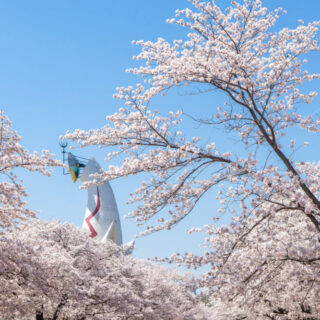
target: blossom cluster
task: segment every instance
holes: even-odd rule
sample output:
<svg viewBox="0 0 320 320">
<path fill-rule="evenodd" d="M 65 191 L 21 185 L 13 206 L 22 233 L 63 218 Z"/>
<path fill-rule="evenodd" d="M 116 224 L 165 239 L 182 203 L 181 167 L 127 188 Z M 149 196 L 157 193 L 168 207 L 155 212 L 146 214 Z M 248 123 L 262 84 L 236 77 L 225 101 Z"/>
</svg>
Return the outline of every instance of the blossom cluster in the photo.
<svg viewBox="0 0 320 320">
<path fill-rule="evenodd" d="M 0 228 L 3 229 L 10 227 L 24 220 L 35 216 L 35 213 L 27 208 L 24 198 L 28 195 L 21 181 L 15 172 L 15 169 L 22 168 L 27 170 L 40 172 L 41 174 L 49 176 L 51 171 L 50 167 L 61 166 L 61 162 L 53 158 L 54 155 L 50 154 L 48 150 L 43 150 L 40 155 L 36 152 L 30 153 L 20 145 L 21 138 L 16 132 L 11 129 L 11 122 L 2 110 L 0 113 L 0 173 L 2 178 L 0 182 Z"/>
<path fill-rule="evenodd" d="M 141 52 L 135 58 L 143 65 L 128 70 L 144 79 L 135 87 L 119 87 L 114 97 L 123 101 L 123 107 L 116 113 L 108 117 L 106 126 L 97 130 L 86 131 L 78 130 L 66 134 L 64 138 L 76 141 L 83 147 L 92 145 L 112 147 L 114 151 L 107 154 L 106 161 L 118 161 L 119 165 L 110 165 L 106 171 L 97 175 L 94 183 L 144 173 L 150 176 L 131 196 L 129 203 L 136 205 L 136 209 L 128 215 L 146 228 L 142 235 L 170 228 L 192 212 L 195 206 L 208 191 L 215 192 L 221 207 L 209 217 L 212 222 L 202 228 L 195 227 L 192 231 L 205 232 L 207 251 L 201 257 L 190 253 L 174 255 L 164 261 L 183 263 L 190 267 L 210 266 L 210 271 L 201 278 L 198 285 L 208 291 L 207 301 L 217 310 L 226 309 L 231 313 L 225 318 L 316 319 L 319 315 L 319 235 L 320 231 L 319 164 L 294 159 L 294 152 L 298 148 L 295 136 L 287 143 L 285 137 L 290 128 L 319 134 L 320 119 L 307 114 L 306 107 L 316 96 L 316 92 L 305 92 L 304 83 L 319 79 L 319 75 L 306 71 L 307 54 L 320 51 L 318 31 L 320 20 L 306 24 L 301 20 L 296 28 L 275 31 L 275 23 L 285 11 L 280 8 L 271 12 L 258 0 L 231 1 L 231 6 L 223 10 L 213 1 L 203 2 L 192 0 L 193 9 L 177 10 L 176 17 L 167 21 L 188 29 L 187 40 L 175 40 L 172 44 L 160 38 L 155 42 L 141 40 L 133 42 L 141 47 Z M 238 152 L 220 152 L 212 138 L 207 144 L 199 137 L 188 139 L 181 131 L 182 116 L 180 111 L 162 117 L 153 104 L 156 98 L 178 87 L 195 85 L 223 93 L 226 98 L 226 103 L 204 119 L 197 119 L 197 123 L 223 130 L 239 137 Z M 222 226 L 216 220 L 225 214 L 229 225 Z M 194 106 L 198 111 L 202 106 Z"/>
<path fill-rule="evenodd" d="M 141 261 L 130 256 L 125 256 L 120 248 L 111 242 L 103 243 L 90 238 L 86 232 L 68 224 L 62 224 L 56 221 L 46 222 L 35 219 L 30 223 L 24 224 L 21 229 L 8 231 L 0 237 L 0 302 L 1 318 L 6 319 L 109 319 L 115 320 L 126 319 L 136 320 L 141 319 L 182 319 L 205 320 L 210 318 L 205 307 L 198 300 L 194 293 L 194 283 L 191 277 L 180 275 L 173 270 L 168 271 L 147 261 Z"/>
</svg>

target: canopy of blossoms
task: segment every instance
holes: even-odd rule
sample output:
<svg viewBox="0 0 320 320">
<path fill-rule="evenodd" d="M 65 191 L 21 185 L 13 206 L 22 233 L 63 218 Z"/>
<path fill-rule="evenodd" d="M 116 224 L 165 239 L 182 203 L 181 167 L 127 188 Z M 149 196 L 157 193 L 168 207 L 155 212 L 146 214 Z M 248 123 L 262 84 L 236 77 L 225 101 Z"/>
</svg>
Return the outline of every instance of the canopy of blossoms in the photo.
<svg viewBox="0 0 320 320">
<path fill-rule="evenodd" d="M 129 203 L 137 205 L 129 215 L 137 224 L 146 226 L 143 235 L 170 228 L 186 217 L 209 190 L 215 191 L 222 207 L 207 220 L 215 222 L 193 231 L 203 231 L 208 250 L 202 257 L 191 254 L 173 256 L 167 259 L 195 267 L 209 265 L 211 270 L 200 279 L 199 285 L 207 290 L 210 302 L 230 311 L 229 317 L 239 318 L 239 309 L 247 318 L 288 319 L 319 319 L 319 235 L 320 231 L 319 164 L 294 159 L 294 152 L 297 148 L 295 137 L 285 146 L 288 129 L 319 134 L 320 119 L 307 114 L 306 107 L 316 96 L 316 92 L 305 92 L 304 83 L 318 79 L 320 75 L 307 72 L 306 67 L 308 53 L 319 51 L 318 21 L 305 24 L 301 20 L 295 29 L 284 28 L 277 31 L 275 23 L 284 11 L 280 8 L 270 12 L 259 0 L 231 1 L 231 6 L 223 10 L 213 1 L 203 2 L 192 0 L 193 9 L 177 10 L 176 17 L 167 21 L 187 29 L 187 40 L 175 40 L 172 44 L 160 38 L 156 41 L 135 41 L 142 51 L 134 58 L 143 64 L 128 71 L 141 76 L 144 80 L 135 87 L 120 87 L 114 97 L 123 101 L 123 105 L 118 112 L 107 117 L 107 124 L 101 129 L 85 131 L 79 129 L 65 135 L 65 139 L 77 141 L 83 147 L 93 145 L 114 148 L 106 156 L 106 161 L 119 161 L 121 165 L 109 165 L 108 170 L 96 176 L 96 183 L 146 172 L 150 176 L 131 196 Z M 220 151 L 213 140 L 206 143 L 197 137 L 189 139 L 178 128 L 183 118 L 180 109 L 162 117 L 156 109 L 154 98 L 180 86 L 193 87 L 194 83 L 225 94 L 225 104 L 199 121 L 203 124 L 237 134 L 242 147 L 241 153 Z M 215 223 L 224 213 L 232 223 L 226 226 Z"/>
</svg>

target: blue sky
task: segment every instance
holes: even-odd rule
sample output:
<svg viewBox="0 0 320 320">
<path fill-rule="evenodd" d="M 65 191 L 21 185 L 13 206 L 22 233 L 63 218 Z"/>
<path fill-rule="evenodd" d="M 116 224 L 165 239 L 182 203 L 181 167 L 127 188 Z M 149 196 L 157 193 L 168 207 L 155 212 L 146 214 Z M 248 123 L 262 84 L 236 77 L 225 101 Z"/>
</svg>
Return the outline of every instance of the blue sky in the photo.
<svg viewBox="0 0 320 320">
<path fill-rule="evenodd" d="M 35 150 L 48 149 L 60 158 L 59 136 L 64 134 L 66 130 L 98 128 L 104 125 L 106 115 L 114 113 L 120 104 L 113 100 L 112 96 L 117 86 L 135 84 L 139 79 L 125 73 L 125 69 L 134 65 L 131 57 L 138 52 L 139 48 L 131 44 L 131 40 L 156 40 L 158 36 L 170 40 L 184 38 L 185 30 L 165 23 L 165 20 L 174 16 L 174 10 L 192 6 L 189 2 L 182 0 L 167 0 L 159 1 L 141 0 L 131 1 L 127 0 L 109 1 L 58 0 L 52 1 L 34 0 L 22 1 L 0 1 L 0 106 L 13 122 L 13 126 L 23 137 L 23 145 L 31 151 Z M 87 200 L 85 191 L 79 190 L 79 183 L 73 184 L 68 176 L 62 176 L 62 169 L 55 171 L 50 179 L 36 174 L 20 173 L 30 194 L 28 202 L 32 209 L 40 210 L 42 219 L 59 219 L 81 226 Z M 137 240 L 136 256 L 141 257 L 164 256 L 176 251 L 199 251 L 200 235 L 187 236 L 186 229 L 191 226 L 200 226 L 210 221 L 210 213 L 218 207 L 213 196 L 205 200 L 189 218 L 170 232 L 163 232 Z M 320 1 L 316 0 L 301 1 L 295 0 L 270 0 L 263 3 L 270 7 L 281 6 L 287 10 L 288 14 L 280 19 L 278 26 L 294 27 L 300 18 L 306 22 L 319 19 Z M 221 97 L 212 94 L 201 97 L 181 97 L 181 95 L 172 95 L 161 105 L 164 112 L 181 108 L 192 114 L 196 110 L 205 116 L 207 111 L 221 103 Z M 129 193 L 138 186 L 134 177 L 111 182 L 122 218 L 129 209 L 125 204 Z M 92 148 L 74 151 L 84 157 L 96 156 L 102 167 L 107 167 L 102 161 L 106 151 Z M 133 222 L 127 220 L 123 222 L 124 241 L 130 241 L 139 231 Z M 320 72 L 318 58 L 313 55 L 308 68 Z M 224 135 L 214 133 L 217 144 L 224 145 Z M 200 102 L 206 106 L 203 110 L 193 107 Z M 309 156 L 315 160 L 319 158 L 319 151 Z M 190 124 L 190 131 L 197 127 Z M 311 112 L 317 110 L 316 103 Z"/>
</svg>

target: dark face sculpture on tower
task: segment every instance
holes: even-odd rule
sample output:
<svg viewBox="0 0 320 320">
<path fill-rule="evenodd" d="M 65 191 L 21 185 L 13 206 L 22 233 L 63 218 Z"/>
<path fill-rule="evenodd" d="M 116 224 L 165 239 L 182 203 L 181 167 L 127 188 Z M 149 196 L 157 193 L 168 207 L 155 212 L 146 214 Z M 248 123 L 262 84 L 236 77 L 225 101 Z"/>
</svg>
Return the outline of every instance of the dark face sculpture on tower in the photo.
<svg viewBox="0 0 320 320">
<path fill-rule="evenodd" d="M 84 168 L 85 166 L 86 165 L 82 163 L 78 160 L 79 159 L 72 154 L 73 153 L 68 152 L 68 162 L 69 172 L 72 178 L 72 182 L 76 182 L 80 174 L 80 168 Z"/>
</svg>

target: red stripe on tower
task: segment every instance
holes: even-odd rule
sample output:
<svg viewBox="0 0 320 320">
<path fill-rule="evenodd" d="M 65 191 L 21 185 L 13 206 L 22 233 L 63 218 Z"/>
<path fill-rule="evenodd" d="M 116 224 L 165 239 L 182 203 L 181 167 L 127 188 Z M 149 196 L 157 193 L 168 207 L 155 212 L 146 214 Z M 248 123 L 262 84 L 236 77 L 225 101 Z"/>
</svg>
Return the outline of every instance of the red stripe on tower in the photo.
<svg viewBox="0 0 320 320">
<path fill-rule="evenodd" d="M 95 209 L 85 220 L 89 228 L 90 232 L 91 232 L 90 237 L 94 237 L 97 236 L 97 233 L 91 224 L 90 221 L 98 212 L 100 209 L 100 199 L 99 190 L 97 186 L 97 204 Z"/>
</svg>

